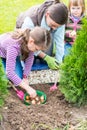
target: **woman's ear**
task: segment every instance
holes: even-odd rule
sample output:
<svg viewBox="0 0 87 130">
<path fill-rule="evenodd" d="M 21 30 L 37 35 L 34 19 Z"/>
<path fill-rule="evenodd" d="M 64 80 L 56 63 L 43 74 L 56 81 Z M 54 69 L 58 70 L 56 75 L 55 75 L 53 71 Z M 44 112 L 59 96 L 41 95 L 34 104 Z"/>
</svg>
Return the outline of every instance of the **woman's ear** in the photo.
<svg viewBox="0 0 87 130">
<path fill-rule="evenodd" d="M 46 17 L 50 15 L 49 11 L 47 11 L 45 15 Z"/>
</svg>

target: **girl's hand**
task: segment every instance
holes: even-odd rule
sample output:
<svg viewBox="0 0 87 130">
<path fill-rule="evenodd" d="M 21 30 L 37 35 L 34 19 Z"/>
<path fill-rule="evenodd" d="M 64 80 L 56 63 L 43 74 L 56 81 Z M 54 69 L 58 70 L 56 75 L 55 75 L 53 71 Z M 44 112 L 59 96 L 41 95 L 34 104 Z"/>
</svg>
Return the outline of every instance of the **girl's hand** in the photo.
<svg viewBox="0 0 87 130">
<path fill-rule="evenodd" d="M 75 32 L 74 30 L 70 32 L 69 36 L 72 38 L 76 38 L 76 30 Z"/>
<path fill-rule="evenodd" d="M 35 98 L 37 96 L 36 91 L 36 90 L 29 86 L 29 89 L 28 87 L 27 91 L 29 94 L 31 98 Z"/>
<path fill-rule="evenodd" d="M 21 87 L 26 90 L 28 94 L 29 94 L 31 98 L 35 98 L 37 94 L 36 95 L 36 90 L 34 89 L 25 82 L 24 79 L 23 79 L 20 84 L 20 88 Z"/>
</svg>

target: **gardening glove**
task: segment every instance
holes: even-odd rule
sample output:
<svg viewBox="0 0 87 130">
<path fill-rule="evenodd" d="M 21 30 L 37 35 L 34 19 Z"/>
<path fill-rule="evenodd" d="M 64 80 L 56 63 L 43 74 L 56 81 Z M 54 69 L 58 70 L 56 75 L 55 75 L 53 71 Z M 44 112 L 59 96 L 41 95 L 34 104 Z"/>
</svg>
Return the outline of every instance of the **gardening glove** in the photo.
<svg viewBox="0 0 87 130">
<path fill-rule="evenodd" d="M 44 58 L 44 59 L 47 63 L 50 69 L 58 70 L 57 69 L 59 68 L 59 64 L 57 60 L 54 58 L 50 56 L 46 55 Z"/>
</svg>

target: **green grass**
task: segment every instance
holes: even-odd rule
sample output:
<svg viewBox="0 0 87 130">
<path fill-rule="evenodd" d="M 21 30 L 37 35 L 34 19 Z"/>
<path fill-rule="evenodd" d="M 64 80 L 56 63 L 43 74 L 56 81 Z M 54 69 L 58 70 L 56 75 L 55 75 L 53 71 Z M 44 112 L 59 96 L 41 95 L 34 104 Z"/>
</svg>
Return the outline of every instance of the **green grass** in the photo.
<svg viewBox="0 0 87 130">
<path fill-rule="evenodd" d="M 24 11 L 29 8 L 29 7 L 33 5 L 42 3 L 42 2 L 46 0 L 0 0 L 0 34 L 4 32 L 6 32 L 14 30 L 16 23 L 16 19 L 19 14 L 23 11 Z M 66 5 L 68 2 L 68 0 L 62 0 Z M 86 0 L 86 4 L 87 2 L 87 0 Z"/>
<path fill-rule="evenodd" d="M 44 0 L 0 0 L 0 33 L 1 33 L 13 30 L 15 28 L 16 20 L 17 16 L 23 11 L 27 9 L 31 6 L 35 4 L 38 4 L 42 2 Z"/>
</svg>

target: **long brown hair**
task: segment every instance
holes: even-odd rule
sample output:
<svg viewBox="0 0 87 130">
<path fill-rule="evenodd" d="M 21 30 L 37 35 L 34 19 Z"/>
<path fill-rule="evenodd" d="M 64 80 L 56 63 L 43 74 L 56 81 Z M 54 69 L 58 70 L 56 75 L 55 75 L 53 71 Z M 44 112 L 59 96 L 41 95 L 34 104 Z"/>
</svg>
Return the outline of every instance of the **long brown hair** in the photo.
<svg viewBox="0 0 87 130">
<path fill-rule="evenodd" d="M 34 40 L 34 43 L 37 45 L 42 47 L 42 50 L 48 49 L 49 45 L 50 47 L 51 39 L 50 32 L 47 30 L 43 28 L 39 27 L 36 27 L 31 30 L 29 29 L 22 30 L 24 29 L 19 29 L 15 30 L 12 34 L 12 38 L 18 40 L 21 45 L 21 56 L 22 60 L 24 60 L 28 57 L 29 53 L 29 50 L 27 46 L 29 39 L 30 35 Z"/>
<path fill-rule="evenodd" d="M 16 29 L 12 34 L 13 35 L 11 35 L 13 39 L 18 40 L 18 41 L 21 45 L 20 44 L 21 52 L 21 59 L 24 60 L 28 57 L 29 53 L 29 51 L 27 45 L 29 39 L 30 31 L 29 29 L 24 30 L 20 29 Z"/>
</svg>

